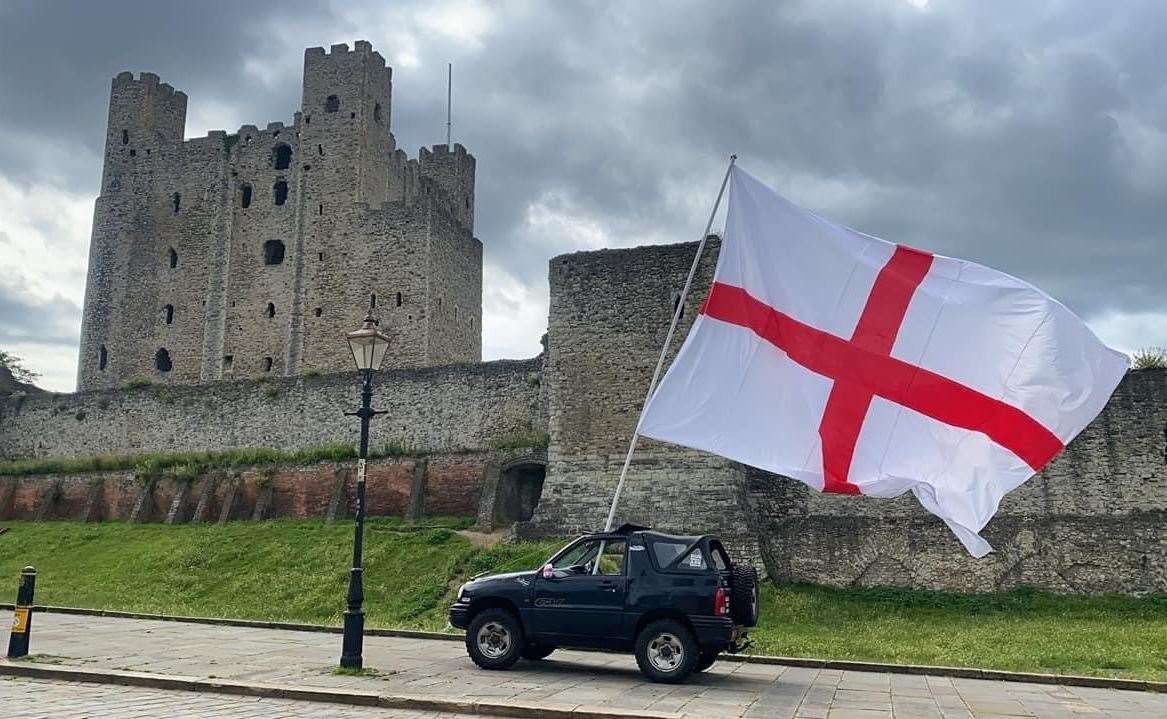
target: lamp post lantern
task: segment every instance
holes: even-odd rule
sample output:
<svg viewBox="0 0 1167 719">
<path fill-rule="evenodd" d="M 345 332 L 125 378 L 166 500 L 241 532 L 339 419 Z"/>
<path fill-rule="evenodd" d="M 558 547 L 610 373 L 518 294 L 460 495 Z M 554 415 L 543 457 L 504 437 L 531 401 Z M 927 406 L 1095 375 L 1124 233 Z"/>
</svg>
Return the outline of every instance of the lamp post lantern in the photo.
<svg viewBox="0 0 1167 719">
<path fill-rule="evenodd" d="M 353 557 L 350 575 L 346 609 L 344 613 L 341 667 L 360 669 L 363 665 L 363 566 L 362 557 L 365 504 L 365 467 L 368 449 L 369 427 L 371 418 L 384 412 L 371 410 L 373 372 L 379 369 L 390 341 L 388 337 L 378 329 L 378 322 L 370 308 L 361 329 L 348 333 L 347 341 L 357 366 L 362 375 L 361 407 L 357 412 L 344 414 L 361 418 L 356 491 L 356 519 L 354 531 Z"/>
</svg>

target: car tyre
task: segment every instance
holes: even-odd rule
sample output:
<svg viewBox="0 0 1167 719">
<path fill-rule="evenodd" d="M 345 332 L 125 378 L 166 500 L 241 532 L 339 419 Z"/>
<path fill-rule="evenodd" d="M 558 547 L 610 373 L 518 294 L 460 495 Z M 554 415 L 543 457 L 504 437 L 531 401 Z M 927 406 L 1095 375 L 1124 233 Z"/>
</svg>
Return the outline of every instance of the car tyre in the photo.
<svg viewBox="0 0 1167 719">
<path fill-rule="evenodd" d="M 700 649 L 691 631 L 682 623 L 669 619 L 653 621 L 642 629 L 636 639 L 635 654 L 638 665 L 644 675 L 654 682 L 667 683 L 678 683 L 684 681 L 695 669 L 700 658 Z"/>
<path fill-rule="evenodd" d="M 759 616 L 759 599 L 758 576 L 757 570 L 752 567 L 734 566 L 732 572 L 732 592 L 730 605 L 733 618 L 735 623 L 749 627 L 756 627 Z"/>
<path fill-rule="evenodd" d="M 551 654 L 557 647 L 550 645 L 532 644 L 528 644 L 523 650 L 521 654 L 524 659 L 531 660 L 542 660 Z"/>
<path fill-rule="evenodd" d="M 702 672 L 710 668 L 716 661 L 719 653 L 715 651 L 702 651 L 694 668 L 694 672 Z"/>
<path fill-rule="evenodd" d="M 486 609 L 475 616 L 468 626 L 465 643 L 469 655 L 476 665 L 486 670 L 499 670 L 508 669 L 520 658 L 525 642 L 522 625 L 514 614 L 504 609 Z"/>
</svg>

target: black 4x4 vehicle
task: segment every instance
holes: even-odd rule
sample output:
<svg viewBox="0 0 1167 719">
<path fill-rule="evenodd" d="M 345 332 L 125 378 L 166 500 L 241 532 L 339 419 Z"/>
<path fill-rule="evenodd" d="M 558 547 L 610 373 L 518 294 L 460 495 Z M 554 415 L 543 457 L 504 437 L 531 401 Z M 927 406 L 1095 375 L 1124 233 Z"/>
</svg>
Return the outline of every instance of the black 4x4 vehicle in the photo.
<svg viewBox="0 0 1167 719">
<path fill-rule="evenodd" d="M 537 661 L 561 646 L 634 651 L 641 671 L 655 682 L 678 682 L 712 665 L 721 651 L 743 649 L 747 630 L 756 624 L 758 615 L 757 572 L 752 568 L 734 566 L 722 543 L 714 536 L 673 536 L 629 524 L 613 532 L 584 535 L 564 547 L 538 570 L 478 577 L 463 585 L 448 614 L 451 625 L 467 630 L 466 644 L 471 660 L 484 669 L 507 669 L 521 657 Z"/>
</svg>

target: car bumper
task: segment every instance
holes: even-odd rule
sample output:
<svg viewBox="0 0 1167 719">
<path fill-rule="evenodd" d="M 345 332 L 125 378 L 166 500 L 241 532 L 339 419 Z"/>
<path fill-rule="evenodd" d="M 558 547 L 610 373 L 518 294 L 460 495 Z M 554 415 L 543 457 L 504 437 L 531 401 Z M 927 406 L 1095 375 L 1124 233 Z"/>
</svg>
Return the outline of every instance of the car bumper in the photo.
<svg viewBox="0 0 1167 719">
<path fill-rule="evenodd" d="M 703 647 L 715 648 L 723 648 L 729 645 L 737 639 L 738 633 L 733 620 L 727 617 L 699 617 L 689 617 L 695 631 L 698 644 Z"/>
<path fill-rule="evenodd" d="M 468 625 L 469 611 L 470 607 L 469 602 L 457 601 L 448 609 L 448 621 L 453 627 L 461 629 L 466 629 Z"/>
</svg>

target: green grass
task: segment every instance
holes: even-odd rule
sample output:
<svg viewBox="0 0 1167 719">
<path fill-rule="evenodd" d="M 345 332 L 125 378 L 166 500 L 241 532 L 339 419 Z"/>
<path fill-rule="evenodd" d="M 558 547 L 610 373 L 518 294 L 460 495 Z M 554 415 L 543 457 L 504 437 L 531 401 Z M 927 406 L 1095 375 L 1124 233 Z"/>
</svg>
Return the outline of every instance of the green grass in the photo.
<svg viewBox="0 0 1167 719">
<path fill-rule="evenodd" d="M 1066 597 L 1031 591 L 986 595 L 966 595 L 887 589 L 834 589 L 804 585 L 764 586 L 761 626 L 751 634 L 756 653 L 1167 680 L 1167 597 Z M 14 592 L 20 568 L 30 563 L 38 567 L 37 603 L 174 614 L 340 624 L 351 554 L 352 524 L 281 520 L 200 526 L 10 522 L 8 532 L 0 536 L 0 596 Z M 477 549 L 454 531 L 471 523 L 467 518 L 445 518 L 414 525 L 390 518 L 369 521 L 365 547 L 365 608 L 369 626 L 444 630 L 446 608 L 461 581 L 477 573 L 535 568 L 563 543 L 558 540 L 501 544 L 490 550 Z"/>
<path fill-rule="evenodd" d="M 1025 589 L 999 594 L 965 595 L 883 588 L 836 589 L 809 585 L 764 586 L 760 630 L 752 634 L 755 653 L 933 665 L 967 666 L 1018 671 L 1092 675 L 1167 680 L 1167 595 L 1138 598 L 1111 595 L 1090 597 L 1061 596 Z"/>
</svg>

